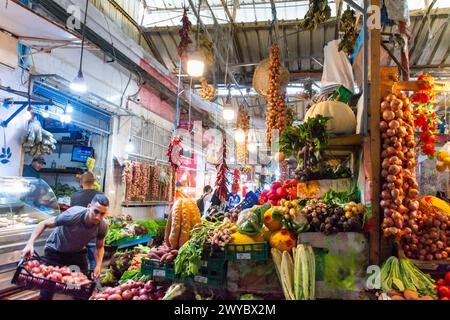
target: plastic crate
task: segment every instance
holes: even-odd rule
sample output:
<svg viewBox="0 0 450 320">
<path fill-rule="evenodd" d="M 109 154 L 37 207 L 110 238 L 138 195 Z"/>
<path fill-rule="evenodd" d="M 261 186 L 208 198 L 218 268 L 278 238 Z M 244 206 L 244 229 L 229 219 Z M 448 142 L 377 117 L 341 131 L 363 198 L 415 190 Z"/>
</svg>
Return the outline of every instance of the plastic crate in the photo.
<svg viewBox="0 0 450 320">
<path fill-rule="evenodd" d="M 246 260 L 249 261 L 261 261 L 269 259 L 269 248 L 267 242 L 256 242 L 258 243 L 236 244 L 228 244 L 226 252 L 227 260 L 230 261 Z"/>
<path fill-rule="evenodd" d="M 143 258 L 141 265 L 141 273 L 144 275 L 148 275 L 154 278 L 162 278 L 174 280 L 176 277 L 174 269 L 174 262 L 166 262 L 161 265 L 160 260 L 155 260 Z"/>
<path fill-rule="evenodd" d="M 208 267 L 201 267 L 198 275 L 184 279 L 183 281 L 189 283 L 195 283 L 197 284 L 215 288 L 225 288 L 227 281 L 227 261 L 222 261 L 221 265 L 216 265 L 214 268 L 210 266 Z"/>
<path fill-rule="evenodd" d="M 145 235 L 134 236 L 128 237 L 115 241 L 110 244 L 110 246 L 119 248 L 120 249 L 140 244 L 147 243 L 157 234 L 155 233 L 149 233 Z"/>
<path fill-rule="evenodd" d="M 32 274 L 32 273 L 25 269 L 25 262 L 32 260 L 36 260 L 42 263 L 42 259 L 36 254 L 30 259 L 20 261 L 11 282 L 13 284 L 24 287 L 28 289 L 42 289 L 53 292 L 72 296 L 79 299 L 89 299 L 95 289 L 96 283 L 92 281 L 86 284 L 81 285 L 79 284 L 69 284 L 62 282 L 39 277 Z"/>
</svg>

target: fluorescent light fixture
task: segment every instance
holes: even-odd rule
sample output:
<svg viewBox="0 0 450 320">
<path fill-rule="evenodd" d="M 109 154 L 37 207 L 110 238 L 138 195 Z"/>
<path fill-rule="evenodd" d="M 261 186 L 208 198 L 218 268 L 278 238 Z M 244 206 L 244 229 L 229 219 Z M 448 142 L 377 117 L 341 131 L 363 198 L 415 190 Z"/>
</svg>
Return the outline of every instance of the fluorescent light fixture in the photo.
<svg viewBox="0 0 450 320">
<path fill-rule="evenodd" d="M 86 83 L 84 79 L 83 73 L 80 69 L 78 73 L 78 74 L 73 81 L 72 81 L 70 85 L 70 89 L 75 92 L 83 93 L 87 91 L 87 87 Z"/>
<path fill-rule="evenodd" d="M 28 121 L 29 120 L 31 120 L 32 116 L 32 114 L 30 110 L 28 109 L 24 112 L 23 117 L 24 119 Z"/>
<path fill-rule="evenodd" d="M 187 63 L 187 73 L 192 77 L 198 77 L 202 76 L 204 72 L 205 64 L 201 55 L 197 52 L 194 52 L 190 54 L 189 55 Z"/>
</svg>

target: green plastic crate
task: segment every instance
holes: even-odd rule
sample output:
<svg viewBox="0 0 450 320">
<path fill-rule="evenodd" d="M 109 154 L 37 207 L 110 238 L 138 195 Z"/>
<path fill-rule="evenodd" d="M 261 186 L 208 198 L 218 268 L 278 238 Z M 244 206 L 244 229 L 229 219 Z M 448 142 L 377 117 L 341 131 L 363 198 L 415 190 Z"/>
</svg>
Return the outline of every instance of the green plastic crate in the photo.
<svg viewBox="0 0 450 320">
<path fill-rule="evenodd" d="M 256 242 L 258 243 L 238 244 L 228 244 L 226 251 L 227 261 L 237 261 L 241 260 L 250 261 L 263 261 L 269 259 L 269 248 L 267 242 Z"/>
<path fill-rule="evenodd" d="M 211 270 L 219 271 L 223 269 L 223 265 L 226 261 L 226 250 L 223 251 L 217 250 L 210 251 L 208 250 L 203 253 L 203 256 L 201 262 L 201 267 L 207 268 Z"/>
<path fill-rule="evenodd" d="M 218 264 L 215 268 L 207 267 L 201 267 L 198 275 L 182 280 L 188 283 L 194 283 L 199 285 L 203 285 L 208 287 L 219 288 L 226 288 L 227 278 L 227 262 L 223 261 L 219 268 Z"/>
<path fill-rule="evenodd" d="M 140 261 L 142 261 L 141 268 L 141 273 L 144 275 L 149 275 L 155 278 L 159 278 L 172 279 L 170 280 L 176 279 L 176 276 L 174 270 L 174 263 L 172 262 L 165 262 L 162 266 L 158 265 L 161 263 L 157 260 L 153 260 L 144 258 Z"/>
</svg>

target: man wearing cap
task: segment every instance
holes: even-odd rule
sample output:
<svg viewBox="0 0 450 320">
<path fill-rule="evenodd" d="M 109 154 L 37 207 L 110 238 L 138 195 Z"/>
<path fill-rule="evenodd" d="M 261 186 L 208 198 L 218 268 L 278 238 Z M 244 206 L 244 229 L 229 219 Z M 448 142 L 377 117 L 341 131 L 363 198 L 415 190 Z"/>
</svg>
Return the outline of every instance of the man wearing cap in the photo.
<svg viewBox="0 0 450 320">
<path fill-rule="evenodd" d="M 40 179 L 40 176 L 39 171 L 42 169 L 43 165 L 46 165 L 46 162 L 43 156 L 36 156 L 32 161 L 30 165 L 28 165 L 24 166 L 23 173 L 23 177 L 30 177 Z"/>
<path fill-rule="evenodd" d="M 93 189 L 93 185 L 95 181 L 95 175 L 91 172 L 84 172 L 80 180 L 80 184 L 83 190 L 73 193 L 71 196 L 70 206 L 73 207 L 75 206 L 88 207 L 94 197 L 98 194 L 103 194 L 103 192 Z M 87 244 L 87 252 L 89 263 L 89 268 L 91 272 L 95 269 L 96 265 L 95 257 L 96 247 L 96 239 L 94 238 Z"/>
</svg>

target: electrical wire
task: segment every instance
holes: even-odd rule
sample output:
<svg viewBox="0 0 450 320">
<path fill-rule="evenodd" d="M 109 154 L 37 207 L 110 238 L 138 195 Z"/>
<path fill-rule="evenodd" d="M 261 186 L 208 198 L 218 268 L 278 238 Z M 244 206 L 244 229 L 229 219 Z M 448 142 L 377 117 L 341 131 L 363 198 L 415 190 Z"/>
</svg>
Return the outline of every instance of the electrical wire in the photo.
<svg viewBox="0 0 450 320">
<path fill-rule="evenodd" d="M 81 47 L 80 64 L 79 71 L 82 71 L 82 65 L 84 48 L 85 36 L 86 25 L 88 6 L 89 2 L 90 1 L 86 0 L 85 12 L 84 16 L 84 20 L 82 32 L 82 43 Z"/>
</svg>

